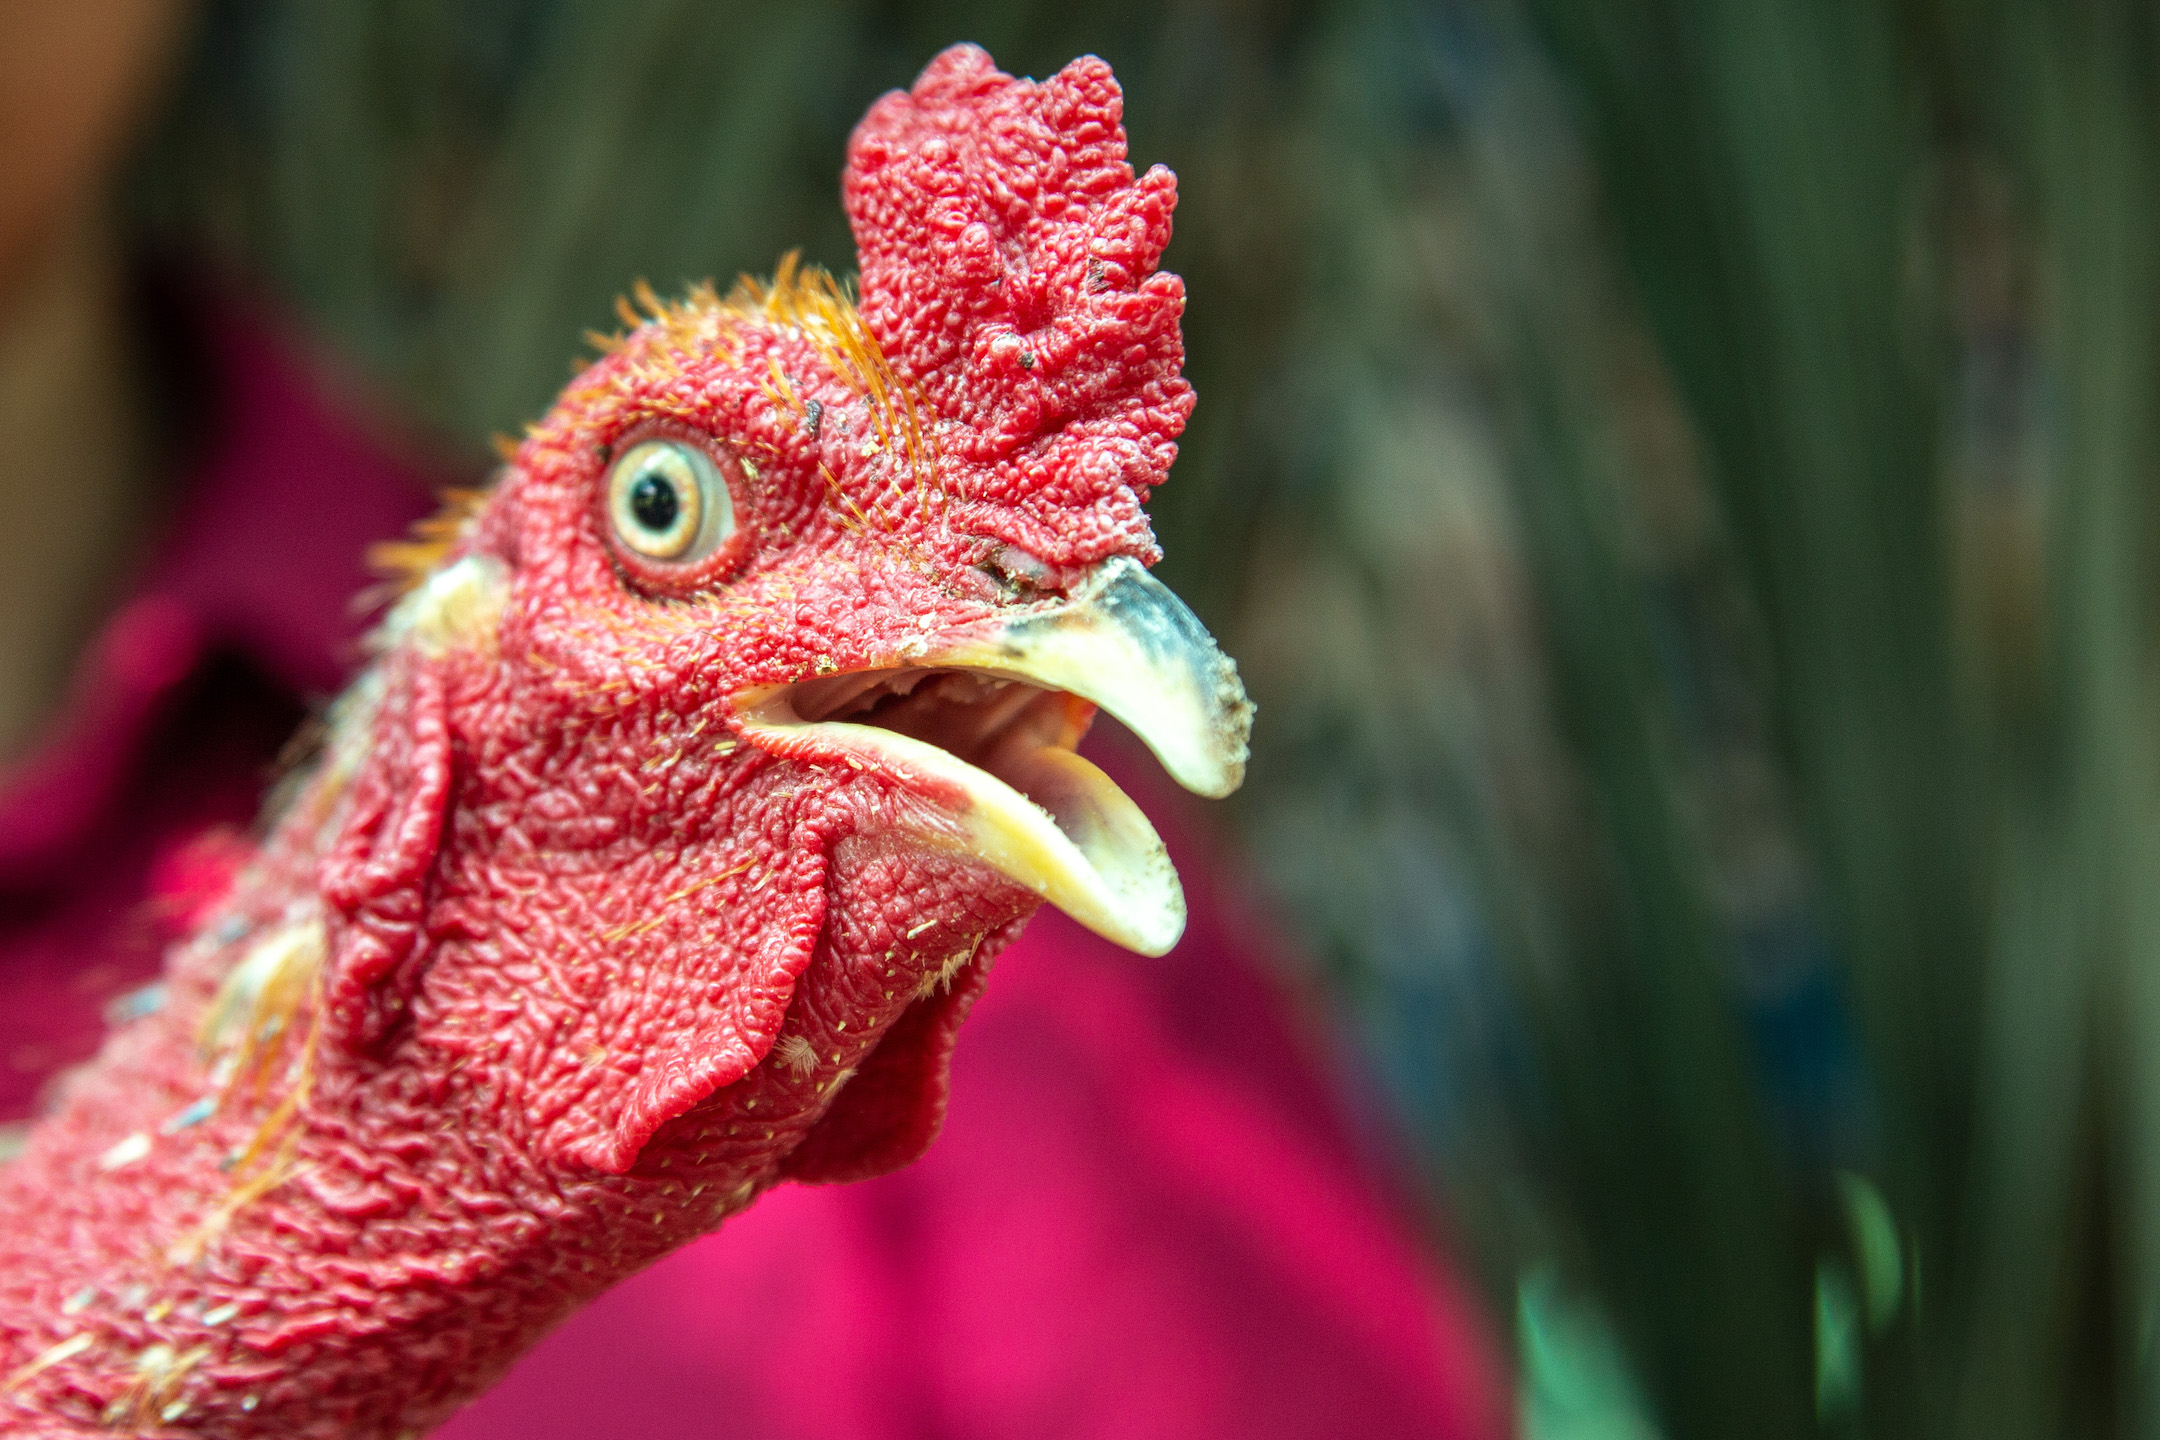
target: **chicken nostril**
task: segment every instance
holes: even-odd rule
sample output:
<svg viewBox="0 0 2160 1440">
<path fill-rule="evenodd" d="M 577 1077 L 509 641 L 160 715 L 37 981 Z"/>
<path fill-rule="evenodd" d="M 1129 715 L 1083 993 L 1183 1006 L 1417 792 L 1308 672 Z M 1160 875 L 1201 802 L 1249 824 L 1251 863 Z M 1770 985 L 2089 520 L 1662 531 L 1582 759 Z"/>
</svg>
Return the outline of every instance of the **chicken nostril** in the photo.
<svg viewBox="0 0 2160 1440">
<path fill-rule="evenodd" d="M 997 578 L 1009 589 L 1023 595 L 1055 587 L 1056 574 L 1045 561 L 1018 546 L 1009 543 L 998 546 L 982 563 L 981 567 Z"/>
</svg>

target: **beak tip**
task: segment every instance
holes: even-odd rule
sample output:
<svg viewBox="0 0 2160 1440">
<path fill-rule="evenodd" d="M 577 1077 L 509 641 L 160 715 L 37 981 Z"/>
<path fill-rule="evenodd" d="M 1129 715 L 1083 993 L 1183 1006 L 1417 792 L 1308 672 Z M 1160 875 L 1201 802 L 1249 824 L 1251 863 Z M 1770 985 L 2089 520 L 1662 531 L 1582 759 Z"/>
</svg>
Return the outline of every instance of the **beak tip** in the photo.
<svg viewBox="0 0 2160 1440">
<path fill-rule="evenodd" d="M 1170 912 L 1153 918 L 1153 923 L 1132 924 L 1129 917 L 1121 917 L 1126 922 L 1109 927 L 1099 927 L 1083 920 L 1083 924 L 1114 944 L 1135 954 L 1149 958 L 1160 958 L 1172 951 L 1182 938 L 1187 920 L 1181 889 L 1177 897 L 1178 902 Z"/>
<path fill-rule="evenodd" d="M 1245 774 L 1245 758 L 1241 755 L 1236 760 L 1184 766 L 1173 772 L 1173 777 L 1185 789 L 1206 799 L 1223 799 L 1234 793 L 1241 787 Z"/>
<path fill-rule="evenodd" d="M 1202 708 L 1212 719 L 1204 743 L 1173 759 L 1157 751 L 1172 776 L 1188 791 L 1210 799 L 1224 799 L 1238 790 L 1245 778 L 1250 752 L 1250 741 L 1256 708 L 1247 696 L 1230 662 L 1223 656 L 1224 675 L 1216 677 L 1211 704 Z"/>
<path fill-rule="evenodd" d="M 1177 932 L 1160 941 L 1154 940 L 1130 946 L 1133 952 L 1145 958 L 1154 959 L 1163 957 L 1171 951 L 1182 937 L 1183 927 L 1179 926 Z"/>
</svg>

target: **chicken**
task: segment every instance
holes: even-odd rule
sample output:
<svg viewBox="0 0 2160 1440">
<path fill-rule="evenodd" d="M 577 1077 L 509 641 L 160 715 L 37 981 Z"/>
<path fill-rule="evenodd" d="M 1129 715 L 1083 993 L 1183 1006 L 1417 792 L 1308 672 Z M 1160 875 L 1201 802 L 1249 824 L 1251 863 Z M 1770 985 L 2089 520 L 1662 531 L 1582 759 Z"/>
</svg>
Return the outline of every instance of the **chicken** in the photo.
<svg viewBox="0 0 2160 1440">
<path fill-rule="evenodd" d="M 958 46 L 872 109 L 851 139 L 843 193 L 860 252 L 860 296 L 788 259 L 772 280 L 645 306 L 515 449 L 499 479 L 390 552 L 407 585 L 376 630 L 370 664 L 324 717 L 311 759 L 279 785 L 253 850 L 205 862 L 200 924 L 170 955 L 165 976 L 0 1173 L 0 1428 L 9 1434 L 419 1435 L 601 1288 L 722 1222 L 779 1181 L 841 1182 L 906 1164 L 937 1132 L 953 1035 L 996 954 L 1044 899 L 1134 951 L 1165 952 L 1184 923 L 1179 882 L 1146 818 L 1074 748 L 1099 706 L 1123 720 L 1189 789 L 1221 796 L 1240 782 L 1252 714 L 1231 664 L 1147 566 L 1159 555 L 1141 504 L 1167 470 L 1194 397 L 1180 374 L 1182 285 L 1157 269 L 1176 195 L 1167 170 L 1132 175 L 1110 68 L 1084 58 L 1041 85 L 1001 75 L 981 50 Z"/>
</svg>

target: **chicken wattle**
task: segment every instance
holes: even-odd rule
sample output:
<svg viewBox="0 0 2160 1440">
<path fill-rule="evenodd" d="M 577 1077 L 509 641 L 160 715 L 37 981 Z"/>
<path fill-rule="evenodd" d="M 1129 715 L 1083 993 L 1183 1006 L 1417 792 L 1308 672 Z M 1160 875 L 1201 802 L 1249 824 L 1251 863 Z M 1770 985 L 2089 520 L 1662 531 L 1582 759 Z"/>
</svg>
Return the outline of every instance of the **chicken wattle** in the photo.
<svg viewBox="0 0 2160 1440">
<path fill-rule="evenodd" d="M 1240 781 L 1251 714 L 1230 662 L 1146 567 L 1158 554 L 1141 504 L 1170 466 L 1193 393 L 1180 377 L 1182 285 L 1157 269 L 1176 196 L 1168 171 L 1131 172 L 1110 68 L 1084 58 L 1041 85 L 1001 75 L 980 49 L 956 47 L 870 111 L 850 142 L 844 194 L 860 253 L 860 296 L 789 260 L 772 280 L 645 306 L 516 449 L 498 480 L 390 555 L 407 582 L 376 631 L 373 655 L 268 807 L 259 845 L 234 859 L 157 986 L 0 1172 L 0 1432 L 382 1438 L 422 1434 L 598 1290 L 720 1223 L 776 1182 L 863 1178 L 918 1156 L 941 1122 L 949 1045 L 994 956 L 1043 899 L 1133 950 L 1166 951 L 1184 923 L 1178 879 L 1138 808 L 1074 749 L 1099 706 L 1129 725 L 1189 789 L 1224 795 Z"/>
</svg>

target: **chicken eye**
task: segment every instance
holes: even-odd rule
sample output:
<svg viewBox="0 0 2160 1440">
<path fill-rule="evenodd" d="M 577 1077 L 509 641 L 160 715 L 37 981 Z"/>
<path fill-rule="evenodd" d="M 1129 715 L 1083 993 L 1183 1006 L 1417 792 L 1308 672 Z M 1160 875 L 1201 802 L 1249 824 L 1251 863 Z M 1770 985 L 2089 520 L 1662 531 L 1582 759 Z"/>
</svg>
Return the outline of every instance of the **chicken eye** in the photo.
<svg viewBox="0 0 2160 1440">
<path fill-rule="evenodd" d="M 727 538 L 735 526 L 729 489 L 710 456 L 694 446 L 670 440 L 651 440 L 634 446 L 615 461 L 608 475 L 608 514 L 618 539 L 634 553 L 654 560 L 680 562 L 701 558 Z"/>
</svg>

